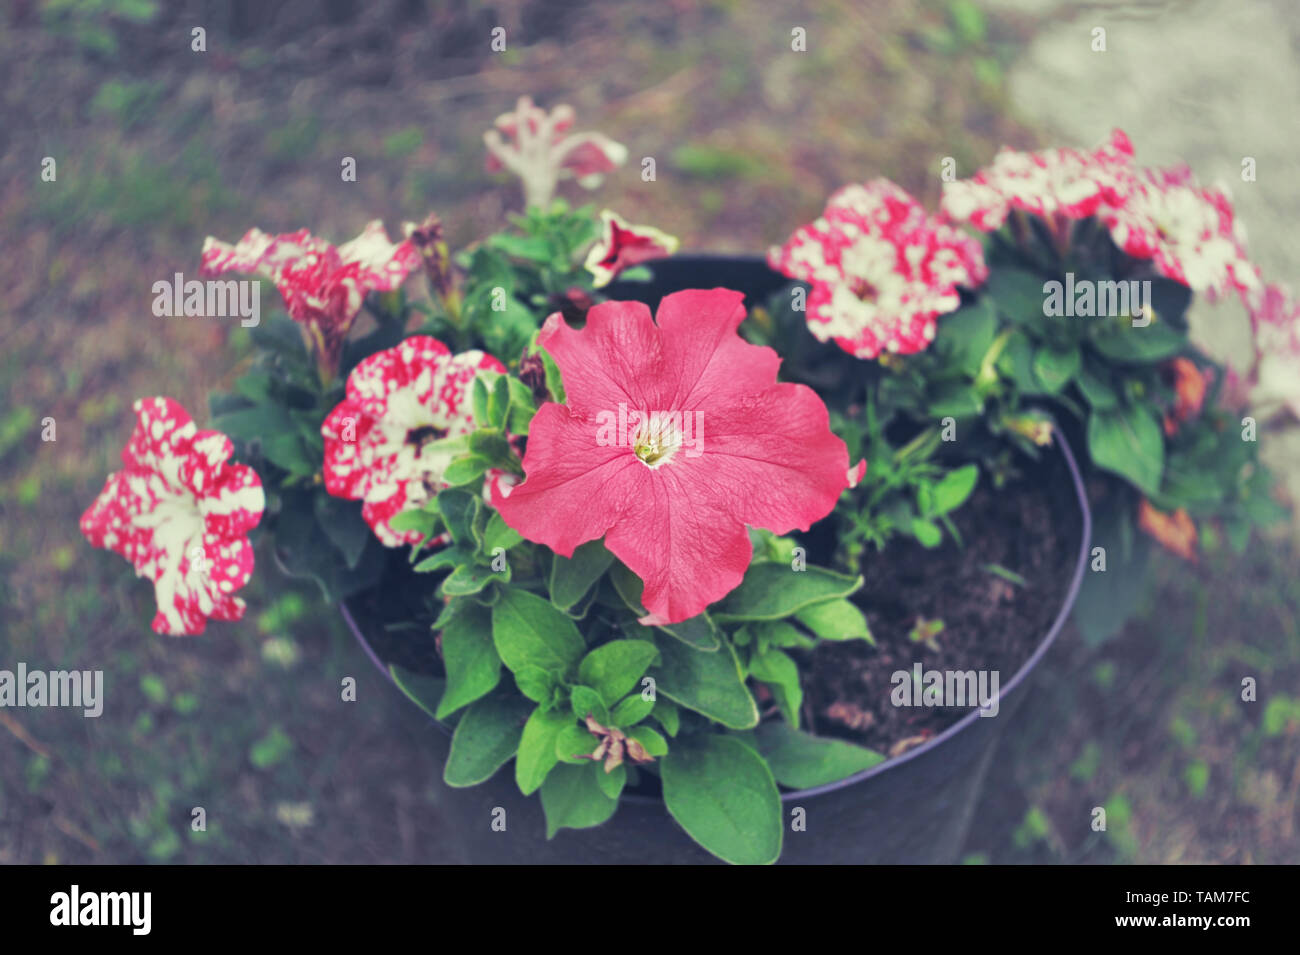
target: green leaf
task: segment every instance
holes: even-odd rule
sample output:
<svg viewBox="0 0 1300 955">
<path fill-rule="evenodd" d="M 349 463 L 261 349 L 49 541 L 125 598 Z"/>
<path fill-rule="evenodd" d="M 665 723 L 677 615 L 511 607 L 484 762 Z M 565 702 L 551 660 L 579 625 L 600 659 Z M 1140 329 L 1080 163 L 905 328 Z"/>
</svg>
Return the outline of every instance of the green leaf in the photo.
<svg viewBox="0 0 1300 955">
<path fill-rule="evenodd" d="M 527 436 L 531 423 L 537 409 L 536 400 L 530 388 L 517 378 L 509 377 L 508 384 L 510 395 L 510 404 L 507 430 L 513 435 Z"/>
<path fill-rule="evenodd" d="M 968 44 L 976 44 L 981 42 L 986 34 L 986 22 L 983 12 L 973 0 L 952 0 L 950 8 L 950 14 L 957 33 L 961 40 Z"/>
<path fill-rule="evenodd" d="M 487 556 L 491 557 L 497 546 L 507 551 L 523 540 L 522 536 L 516 531 L 505 523 L 499 512 L 493 510 L 484 531 L 482 549 Z"/>
<path fill-rule="evenodd" d="M 492 467 L 492 460 L 476 454 L 468 454 L 451 461 L 443 471 L 442 478 L 447 484 L 458 487 L 471 483 L 484 475 L 488 469 Z"/>
<path fill-rule="evenodd" d="M 618 274 L 618 280 L 621 283 L 634 282 L 649 282 L 653 277 L 653 273 L 647 266 L 636 266 L 622 271 Z"/>
<path fill-rule="evenodd" d="M 400 532 L 415 530 L 426 538 L 433 536 L 440 522 L 440 517 L 437 513 L 419 509 L 409 509 L 396 514 L 388 521 L 393 530 Z"/>
<path fill-rule="evenodd" d="M 478 542 L 473 537 L 472 529 L 475 518 L 482 507 L 482 501 L 479 495 L 460 489 L 449 488 L 440 492 L 437 497 L 437 505 L 449 532 L 456 544 L 467 548 L 472 552 L 476 551 Z"/>
<path fill-rule="evenodd" d="M 279 404 L 265 403 L 252 407 L 224 413 L 214 418 L 211 423 L 211 429 L 220 431 L 235 440 L 247 443 L 254 441 L 264 442 L 266 438 L 273 435 L 289 433 L 293 431 L 293 422 L 286 407 Z"/>
<path fill-rule="evenodd" d="M 484 424 L 500 431 L 504 430 L 508 419 L 510 399 L 510 393 L 508 375 L 499 375 L 493 382 L 488 401 L 488 416 L 485 422 L 480 422 L 480 427 Z"/>
<path fill-rule="evenodd" d="M 959 419 L 972 417 L 980 414 L 983 410 L 983 402 L 981 396 L 966 383 L 955 383 L 951 385 L 940 387 L 928 407 L 930 415 L 937 418 L 952 417 Z"/>
<path fill-rule="evenodd" d="M 716 650 L 720 644 L 718 629 L 709 615 L 705 612 L 681 622 L 669 625 L 661 625 L 657 628 L 698 650 L 711 651 Z M 610 572 L 610 581 L 626 605 L 639 616 L 644 616 L 646 612 L 641 602 L 644 583 L 620 561 L 612 565 Z"/>
<path fill-rule="evenodd" d="M 646 611 L 641 603 L 643 584 L 639 577 L 621 562 L 616 561 L 611 564 L 609 571 L 609 579 L 615 590 L 629 608 L 640 617 L 645 615 Z"/>
<path fill-rule="evenodd" d="M 518 235 L 507 233 L 497 233 L 488 238 L 487 243 L 492 247 L 499 250 L 512 257 L 543 264 L 549 261 L 553 253 L 549 243 L 544 237 L 529 235 Z"/>
<path fill-rule="evenodd" d="M 444 772 L 444 780 L 450 787 L 461 788 L 476 785 L 488 779 L 517 752 L 524 724 L 533 708 L 531 702 L 512 695 L 486 697 L 472 704 L 457 724 Z"/>
<path fill-rule="evenodd" d="M 569 610 L 581 600 L 615 559 L 599 539 L 585 543 L 575 549 L 572 558 L 565 558 L 557 554 L 553 558 L 549 587 L 550 599 L 555 606 L 563 610 Z"/>
<path fill-rule="evenodd" d="M 1033 363 L 1034 371 L 1043 387 L 1049 393 L 1059 392 L 1080 370 L 1081 356 L 1078 348 L 1059 349 L 1040 347 L 1034 354 Z"/>
<path fill-rule="evenodd" d="M 601 771 L 596 774 L 597 783 L 602 792 L 610 799 L 617 800 L 621 794 L 627 780 L 627 769 L 626 764 L 619 764 L 610 772 Z"/>
<path fill-rule="evenodd" d="M 293 748 L 292 740 L 279 725 L 274 725 L 266 735 L 252 744 L 249 750 L 250 763 L 259 770 L 270 768 L 280 763 L 289 756 Z"/>
<path fill-rule="evenodd" d="M 442 582 L 441 589 L 444 596 L 450 597 L 465 596 L 479 593 L 489 584 L 494 581 L 509 582 L 511 574 L 509 565 L 501 572 L 494 571 L 490 568 L 474 564 L 464 564 L 459 566 Z"/>
<path fill-rule="evenodd" d="M 802 705 L 803 697 L 798 668 L 794 660 L 781 649 L 771 648 L 760 654 L 756 654 L 750 661 L 749 671 L 754 678 L 769 686 L 785 720 L 797 728 L 799 724 L 799 710 Z"/>
<path fill-rule="evenodd" d="M 946 316 L 938 325 L 935 346 L 944 354 L 950 356 L 966 375 L 974 377 L 980 368 L 984 357 L 995 338 L 997 321 L 995 311 L 989 299 L 985 298 Z"/>
<path fill-rule="evenodd" d="M 1086 363 L 1075 379 L 1079 389 L 1094 411 L 1104 411 L 1111 410 L 1117 407 L 1119 403 L 1119 395 L 1101 375 L 1090 369 Z"/>
<path fill-rule="evenodd" d="M 1095 465 L 1105 470 L 1111 471 L 1127 479 L 1149 496 L 1159 492 L 1164 463 L 1164 439 L 1160 426 L 1151 412 L 1143 407 L 1130 405 L 1114 411 L 1094 413 L 1089 419 L 1087 434 L 1089 451 Z"/>
<path fill-rule="evenodd" d="M 312 457 L 299 434 L 286 432 L 267 435 L 261 441 L 262 454 L 268 461 L 295 476 L 305 476 L 314 474 L 320 468 L 320 463 Z"/>
<path fill-rule="evenodd" d="M 417 573 L 426 573 L 450 567 L 456 567 L 472 563 L 473 556 L 462 548 L 453 545 L 445 547 L 418 562 L 413 569 Z"/>
<path fill-rule="evenodd" d="M 737 864 L 771 864 L 780 856 L 783 832 L 780 796 L 771 772 L 760 755 L 733 738 L 715 735 L 700 735 L 678 741 L 660 764 L 664 801 L 671 815 L 701 847 L 725 861 Z"/>
<path fill-rule="evenodd" d="M 767 562 L 781 563 L 788 567 L 792 565 L 794 558 L 794 550 L 799 544 L 793 537 L 780 537 L 766 529 L 750 527 L 749 534 L 753 548 L 752 564 Z"/>
<path fill-rule="evenodd" d="M 681 718 L 680 711 L 669 699 L 663 697 L 656 700 L 651 715 L 664 729 L 670 737 L 675 737 L 679 731 Z"/>
<path fill-rule="evenodd" d="M 590 755 L 597 749 L 598 743 L 591 733 L 584 727 L 571 723 L 556 736 L 556 753 L 558 761 L 576 765 L 588 764 Z"/>
<path fill-rule="evenodd" d="M 998 312 L 1013 322 L 1024 324 L 1039 322 L 1043 318 L 1045 297 L 1043 278 L 1035 273 L 1013 268 L 998 268 L 990 271 L 985 287 L 985 293 L 993 302 Z"/>
<path fill-rule="evenodd" d="M 587 761 L 585 765 L 559 764 L 550 773 L 540 789 L 541 800 L 547 823 L 547 839 L 553 838 L 560 828 L 589 828 L 600 824 L 611 818 L 619 803 L 605 794 L 597 778 L 597 774 L 603 774 L 603 768 Z"/>
<path fill-rule="evenodd" d="M 932 487 L 930 516 L 936 516 L 949 513 L 965 502 L 975 488 L 979 474 L 978 464 L 969 464 L 949 472 Z"/>
<path fill-rule="evenodd" d="M 475 423 L 481 425 L 488 421 L 489 417 L 488 407 L 490 395 L 489 382 L 490 374 L 480 374 L 474 378 L 471 387 L 471 412 Z"/>
<path fill-rule="evenodd" d="M 500 678 L 500 660 L 493 642 L 490 610 L 471 601 L 454 601 L 459 610 L 444 625 L 441 637 L 442 656 L 447 674 L 446 689 L 436 711 L 437 719 L 443 719 L 461 708 L 484 696 L 497 686 Z"/>
<path fill-rule="evenodd" d="M 330 541 L 313 512 L 312 493 L 286 490 L 281 496 L 281 509 L 276 518 L 274 539 L 276 559 L 291 576 L 310 578 L 316 582 L 328 601 L 337 602 L 374 585 L 382 575 L 386 564 L 387 551 L 371 533 L 368 538 L 362 555 L 355 568 L 348 567 L 343 555 Z"/>
<path fill-rule="evenodd" d="M 569 672 L 585 653 L 585 643 L 572 620 L 544 599 L 526 591 L 507 587 L 492 608 L 493 639 L 501 659 L 513 671 L 530 664 L 547 671 Z"/>
<path fill-rule="evenodd" d="M 529 717 L 523 728 L 516 757 L 516 781 L 522 794 L 529 795 L 540 787 L 557 762 L 556 743 L 562 731 L 574 725 L 572 716 L 566 711 L 547 712 L 538 707 Z"/>
<path fill-rule="evenodd" d="M 661 654 L 662 664 L 649 672 L 656 679 L 656 692 L 731 728 L 746 729 L 757 724 L 759 717 L 757 705 L 746 687 L 733 651 L 727 644 L 716 653 L 693 650 L 678 640 L 660 637 L 656 642 Z"/>
<path fill-rule="evenodd" d="M 1029 395 L 1036 395 L 1042 393 L 1042 387 L 1033 367 L 1033 352 L 1031 342 L 1021 330 L 1015 330 L 1008 340 L 994 367 L 1001 376 L 1012 381 L 1020 392 Z"/>
<path fill-rule="evenodd" d="M 756 622 L 741 628 L 733 637 L 734 645 L 741 645 L 741 633 L 755 639 L 757 648 L 763 649 L 771 647 L 812 649 L 817 642 L 786 620 Z M 823 604 L 807 609 L 811 610 L 827 605 Z"/>
<path fill-rule="evenodd" d="M 634 688 L 649 665 L 658 655 L 658 650 L 652 642 L 641 640 L 614 640 L 591 651 L 581 661 L 578 675 L 582 683 L 595 689 L 606 703 L 611 706 Z"/>
<path fill-rule="evenodd" d="M 580 684 L 572 687 L 570 700 L 573 714 L 578 720 L 584 720 L 589 715 L 604 726 L 609 726 L 610 718 L 608 708 L 603 698 L 594 688 Z"/>
<path fill-rule="evenodd" d="M 795 571 L 787 565 L 765 563 L 751 566 L 741 584 L 722 601 L 712 615 L 716 622 L 747 620 L 770 620 L 784 618 L 817 603 L 847 596 L 862 586 L 862 578 L 843 575 L 818 567 L 809 567 L 803 571 Z"/>
<path fill-rule="evenodd" d="M 548 673 L 540 667 L 521 667 L 513 672 L 515 676 L 515 685 L 519 687 L 519 691 L 535 703 L 549 704 L 555 697 L 555 690 L 558 683 L 555 677 Z"/>
<path fill-rule="evenodd" d="M 535 702 L 544 704 L 550 702 L 554 697 L 557 681 L 551 674 L 537 666 L 528 665 L 521 667 L 513 672 L 516 684 L 522 694 Z"/>
<path fill-rule="evenodd" d="M 923 518 L 916 517 L 911 520 L 910 528 L 913 534 L 922 545 L 927 548 L 938 547 L 942 540 L 942 532 L 937 525 Z"/>
<path fill-rule="evenodd" d="M 613 725 L 621 729 L 625 729 L 640 722 L 649 715 L 656 705 L 654 700 L 645 698 L 639 693 L 635 693 L 626 697 L 615 706 L 610 714 Z"/>
<path fill-rule="evenodd" d="M 847 599 L 839 599 L 818 604 L 800 611 L 796 615 L 796 619 L 821 639 L 837 641 L 856 639 L 864 639 L 874 644 L 866 618 L 860 609 Z"/>
<path fill-rule="evenodd" d="M 1153 321 L 1150 325 L 1134 327 L 1111 320 L 1090 339 L 1091 346 L 1104 357 L 1117 362 L 1145 364 L 1162 361 L 1179 353 L 1188 346 L 1187 336 L 1163 322 Z"/>
<path fill-rule="evenodd" d="M 390 664 L 388 668 L 396 686 L 410 699 L 431 717 L 435 717 L 445 689 L 445 679 L 408 671 L 396 664 Z"/>
<path fill-rule="evenodd" d="M 791 788 L 804 789 L 839 781 L 884 761 L 885 757 L 878 752 L 840 740 L 817 737 L 779 721 L 770 721 L 759 726 L 755 731 L 755 737 L 760 751 L 778 782 Z"/>
<path fill-rule="evenodd" d="M 664 756 L 668 751 L 668 744 L 661 734 L 649 726 L 634 726 L 627 731 L 626 735 L 638 741 L 646 750 L 649 755 L 656 758 Z"/>
<path fill-rule="evenodd" d="M 707 612 L 675 624 L 658 626 L 658 629 L 678 639 L 695 649 L 710 652 L 715 651 L 721 646 L 721 642 L 718 629 Z"/>
</svg>

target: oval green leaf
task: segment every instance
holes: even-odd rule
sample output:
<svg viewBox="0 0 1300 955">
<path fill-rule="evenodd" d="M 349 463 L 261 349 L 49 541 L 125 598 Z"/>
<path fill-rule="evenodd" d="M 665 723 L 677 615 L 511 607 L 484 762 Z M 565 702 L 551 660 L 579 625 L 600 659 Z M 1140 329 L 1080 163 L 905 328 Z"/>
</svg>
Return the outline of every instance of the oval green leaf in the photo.
<svg viewBox="0 0 1300 955">
<path fill-rule="evenodd" d="M 726 736 L 706 735 L 678 741 L 659 764 L 665 803 L 671 815 L 698 844 L 717 857 L 733 864 L 771 864 L 780 856 L 783 833 L 780 796 L 770 769 L 759 755 L 739 741 Z"/>
</svg>

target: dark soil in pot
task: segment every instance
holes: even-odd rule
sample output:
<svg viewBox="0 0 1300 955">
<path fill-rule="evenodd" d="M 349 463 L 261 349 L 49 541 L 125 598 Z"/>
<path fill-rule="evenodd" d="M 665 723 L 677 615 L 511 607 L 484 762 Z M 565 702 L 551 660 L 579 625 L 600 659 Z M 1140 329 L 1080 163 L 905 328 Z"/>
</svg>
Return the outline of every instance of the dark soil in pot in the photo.
<svg viewBox="0 0 1300 955">
<path fill-rule="evenodd" d="M 930 550 L 908 538 L 892 538 L 884 552 L 869 551 L 863 558 L 864 587 L 853 597 L 866 614 L 876 642 L 825 643 L 812 652 L 793 651 L 805 668 L 805 724 L 818 734 L 846 738 L 894 756 L 933 737 L 968 713 L 969 707 L 897 707 L 891 701 L 892 675 L 920 663 L 926 670 L 997 671 L 1004 686 L 1047 633 L 1065 598 L 1079 545 L 1075 505 L 1069 497 L 1070 477 L 1059 456 L 1051 452 L 1025 469 L 1024 476 L 995 490 L 985 477 L 965 505 L 952 515 L 963 543 L 947 538 L 941 546 Z M 427 627 L 431 619 L 432 579 L 412 573 L 403 556 L 394 556 L 382 587 L 348 602 L 379 659 L 416 673 L 442 675 L 437 641 Z M 910 636 L 918 617 L 945 624 L 930 646 L 912 641 Z M 775 707 L 768 701 L 763 709 L 775 716 Z M 1020 579 L 1012 582 L 994 567 Z"/>
<path fill-rule="evenodd" d="M 919 663 L 925 670 L 996 671 L 1004 685 L 1027 659 L 1049 629 L 1066 596 L 1079 545 L 1075 504 L 1058 511 L 1052 487 L 1068 487 L 1069 475 L 1053 453 L 1020 478 L 994 490 L 986 476 L 967 502 L 952 516 L 961 536 L 961 545 L 947 536 L 938 548 L 928 549 L 911 538 L 892 538 L 883 552 L 869 551 L 863 559 L 864 586 L 853 598 L 865 612 L 876 643 L 824 643 L 811 653 L 811 667 L 805 682 L 805 709 L 815 733 L 847 739 L 895 756 L 939 733 L 968 713 L 970 708 L 893 705 L 891 675 Z M 919 619 L 944 623 L 929 645 L 911 639 Z M 1070 517 L 1063 525 L 1056 516 L 1063 512 Z"/>
</svg>

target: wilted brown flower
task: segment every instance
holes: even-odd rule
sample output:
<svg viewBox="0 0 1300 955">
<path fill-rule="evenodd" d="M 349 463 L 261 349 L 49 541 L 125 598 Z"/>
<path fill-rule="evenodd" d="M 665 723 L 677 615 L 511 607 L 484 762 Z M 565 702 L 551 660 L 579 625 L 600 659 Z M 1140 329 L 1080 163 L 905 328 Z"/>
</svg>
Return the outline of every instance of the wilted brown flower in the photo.
<svg viewBox="0 0 1300 955">
<path fill-rule="evenodd" d="M 1203 373 L 1194 362 L 1184 357 L 1176 357 L 1161 367 L 1164 378 L 1174 388 L 1176 396 L 1174 405 L 1163 417 L 1163 427 L 1166 435 L 1171 436 L 1177 432 L 1179 426 L 1201 412 L 1212 375 L 1208 369 Z"/>
<path fill-rule="evenodd" d="M 548 299 L 548 308 L 550 312 L 559 311 L 566 322 L 570 324 L 579 324 L 586 321 L 587 312 L 597 303 L 584 289 L 572 287 L 563 292 L 553 293 Z"/>
<path fill-rule="evenodd" d="M 590 754 L 584 755 L 580 758 L 589 758 L 597 761 L 604 760 L 604 767 L 607 774 L 623 763 L 625 757 L 636 763 L 646 763 L 654 761 L 640 742 L 627 736 L 616 728 L 605 728 L 588 713 L 585 719 L 587 728 L 598 741 L 597 748 Z"/>
<path fill-rule="evenodd" d="M 1052 436 L 1052 422 L 1048 419 L 1033 415 L 1021 415 L 1019 416 L 1009 416 L 1003 419 L 1003 425 L 1013 432 L 1022 436 L 1039 446 L 1045 446 L 1050 443 Z"/>
<path fill-rule="evenodd" d="M 1140 501 L 1138 516 L 1138 527 L 1172 553 L 1192 563 L 1197 563 L 1197 546 L 1198 536 L 1196 527 L 1185 509 L 1180 508 L 1171 515 L 1155 508 L 1145 497 Z"/>
<path fill-rule="evenodd" d="M 423 261 L 426 274 L 432 286 L 440 297 L 446 298 L 452 289 L 452 269 L 448 245 L 445 240 L 443 226 L 439 217 L 434 213 L 430 213 L 423 222 L 418 225 L 409 222 L 405 224 L 406 235 L 412 244 L 419 252 Z"/>
</svg>

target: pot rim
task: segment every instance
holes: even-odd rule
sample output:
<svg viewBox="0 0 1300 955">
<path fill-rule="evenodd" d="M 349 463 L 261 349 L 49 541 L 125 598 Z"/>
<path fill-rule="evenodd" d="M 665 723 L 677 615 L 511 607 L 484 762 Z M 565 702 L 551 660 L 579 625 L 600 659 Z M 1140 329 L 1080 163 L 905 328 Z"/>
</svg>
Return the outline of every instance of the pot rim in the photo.
<svg viewBox="0 0 1300 955">
<path fill-rule="evenodd" d="M 1052 431 L 1054 445 L 1064 457 L 1073 485 L 1082 520 L 1080 548 L 1075 567 L 1065 598 L 1048 632 L 1010 680 L 999 687 L 998 706 L 1026 680 L 1056 640 L 1072 610 L 1081 587 L 1090 551 L 1092 518 L 1082 477 L 1074 453 L 1056 425 Z M 926 742 L 846 778 L 814 787 L 780 793 L 782 802 L 787 803 L 838 791 L 868 780 L 931 752 L 971 726 L 981 716 L 978 708 L 972 708 L 969 713 Z M 397 683 L 388 668 L 379 658 L 343 601 L 338 606 L 346 624 L 372 663 L 393 685 Z M 673 257 L 677 260 L 748 262 L 765 266 L 766 262 L 759 256 L 729 256 L 722 253 Z M 662 799 L 638 794 L 624 794 L 621 799 L 633 803 L 662 805 Z M 427 718 L 442 732 L 450 736 L 452 730 L 426 713 Z"/>
</svg>

